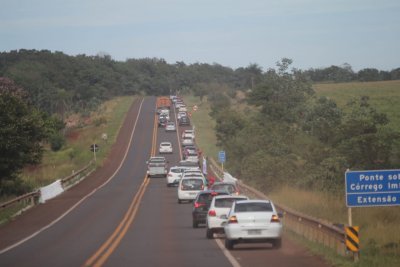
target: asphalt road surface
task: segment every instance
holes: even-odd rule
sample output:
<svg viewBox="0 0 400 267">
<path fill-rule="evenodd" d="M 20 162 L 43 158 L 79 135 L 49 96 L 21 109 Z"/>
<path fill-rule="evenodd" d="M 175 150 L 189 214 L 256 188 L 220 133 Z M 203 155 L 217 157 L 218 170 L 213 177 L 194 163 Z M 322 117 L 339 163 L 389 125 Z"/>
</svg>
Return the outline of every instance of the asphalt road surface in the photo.
<svg viewBox="0 0 400 267">
<path fill-rule="evenodd" d="M 238 245 L 231 253 L 223 248 L 223 235 L 213 240 L 206 239 L 205 228 L 192 229 L 191 203 L 178 204 L 176 188 L 166 186 L 165 178 L 146 178 L 146 161 L 152 155 L 158 155 L 158 144 L 163 141 L 172 141 L 174 153 L 166 156 L 170 166 L 175 166 L 180 159 L 179 134 L 184 128 L 178 128 L 177 132 L 167 132 L 155 125 L 155 97 L 147 97 L 143 100 L 137 100 L 130 110 L 109 158 L 104 167 L 93 173 L 82 182 L 61 195 L 28 211 L 13 221 L 0 228 L 0 266 L 162 266 L 243 266 L 308 266 L 329 266 L 326 262 L 284 238 L 282 250 L 274 250 L 267 244 L 250 244 Z"/>
</svg>

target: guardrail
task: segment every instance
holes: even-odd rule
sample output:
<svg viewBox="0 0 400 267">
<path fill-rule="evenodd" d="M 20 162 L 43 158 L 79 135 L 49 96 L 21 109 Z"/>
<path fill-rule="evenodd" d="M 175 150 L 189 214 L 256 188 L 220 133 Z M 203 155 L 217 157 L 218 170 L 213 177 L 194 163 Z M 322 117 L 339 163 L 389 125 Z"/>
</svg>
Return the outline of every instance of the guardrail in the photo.
<svg viewBox="0 0 400 267">
<path fill-rule="evenodd" d="M 85 167 L 84 167 L 76 172 L 75 172 L 69 176 L 65 177 L 66 178 L 61 179 L 62 187 L 63 185 L 64 190 L 68 190 L 71 187 L 76 184 L 82 179 L 87 176 L 90 172 L 94 170 L 94 168 L 89 170 L 89 167 L 94 163 L 92 159 Z"/>
<path fill-rule="evenodd" d="M 13 199 L 0 204 L 0 212 L 5 212 L 6 209 L 19 209 L 13 212 L 13 216 L 20 213 L 24 210 L 28 209 L 38 204 L 41 196 L 40 189 L 32 192 L 19 196 Z M 66 177 L 61 179 L 61 183 L 64 191 L 69 189 L 71 187 L 76 184 L 90 173 L 94 168 L 89 169 L 92 165 L 94 161 L 90 161 L 86 166 L 70 175 Z"/>
<path fill-rule="evenodd" d="M 335 226 L 331 223 L 306 215 L 300 213 L 284 206 L 274 203 L 278 210 L 284 214 L 284 224 L 288 229 L 309 240 L 318 243 L 334 250 L 338 255 L 346 256 L 345 235 L 344 230 Z M 246 191 L 247 195 L 262 199 L 269 199 L 265 194 L 249 186 L 238 180 L 238 184 L 242 191 Z M 222 170 L 213 158 L 209 160 L 210 164 L 210 169 L 219 177 L 223 177 L 224 174 Z"/>
</svg>

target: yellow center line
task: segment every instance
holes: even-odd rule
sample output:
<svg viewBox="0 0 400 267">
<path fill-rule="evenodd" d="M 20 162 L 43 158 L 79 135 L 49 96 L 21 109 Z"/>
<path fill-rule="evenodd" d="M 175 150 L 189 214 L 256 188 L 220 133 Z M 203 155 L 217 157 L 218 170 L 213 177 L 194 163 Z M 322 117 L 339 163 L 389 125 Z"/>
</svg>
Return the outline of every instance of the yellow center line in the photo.
<svg viewBox="0 0 400 267">
<path fill-rule="evenodd" d="M 133 199 L 127 211 L 122 220 L 114 231 L 104 244 L 85 262 L 84 266 L 93 266 L 98 267 L 102 266 L 111 255 L 120 243 L 122 239 L 126 234 L 128 230 L 135 218 L 140 205 L 142 199 L 148 185 L 150 181 L 146 175 L 143 181 Z M 154 122 L 153 129 L 152 144 L 151 155 L 154 156 L 156 151 L 157 131 L 156 119 Z"/>
<path fill-rule="evenodd" d="M 136 197 L 137 196 L 134 206 L 133 210 L 132 210 L 128 220 L 123 226 L 123 229 L 119 232 L 117 237 L 115 239 L 110 245 L 108 249 L 104 253 L 97 261 L 93 266 L 98 267 L 102 266 L 105 262 L 111 255 L 120 243 L 122 239 L 126 234 L 133 221 L 136 216 L 140 203 L 141 200 L 149 183 L 149 179 L 146 177 L 144 181 L 145 182 L 141 188 L 140 187 L 139 195 L 134 196 Z"/>
</svg>

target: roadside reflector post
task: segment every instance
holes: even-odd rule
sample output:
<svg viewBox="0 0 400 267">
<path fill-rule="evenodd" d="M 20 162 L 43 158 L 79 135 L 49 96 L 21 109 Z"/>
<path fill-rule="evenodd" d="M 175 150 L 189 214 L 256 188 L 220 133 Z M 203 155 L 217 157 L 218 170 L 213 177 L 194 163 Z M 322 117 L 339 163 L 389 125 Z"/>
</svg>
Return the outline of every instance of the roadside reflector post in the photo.
<svg viewBox="0 0 400 267">
<path fill-rule="evenodd" d="M 353 253 L 353 258 L 354 262 L 358 262 L 359 260 L 359 226 L 347 226 L 349 227 L 345 227 L 345 236 L 346 234 L 345 241 L 347 250 Z"/>
</svg>

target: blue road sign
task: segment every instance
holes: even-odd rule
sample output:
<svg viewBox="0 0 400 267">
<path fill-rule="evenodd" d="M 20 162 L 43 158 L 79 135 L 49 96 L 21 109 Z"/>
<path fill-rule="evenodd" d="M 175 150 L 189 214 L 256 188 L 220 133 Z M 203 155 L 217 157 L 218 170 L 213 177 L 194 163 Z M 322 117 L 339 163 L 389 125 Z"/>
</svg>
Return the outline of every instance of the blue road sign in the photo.
<svg viewBox="0 0 400 267">
<path fill-rule="evenodd" d="M 224 163 L 226 160 L 226 156 L 225 151 L 219 151 L 218 155 L 218 159 L 220 163 Z"/>
<path fill-rule="evenodd" d="M 383 206 L 391 206 L 400 205 L 400 170 L 379 170 L 377 171 L 348 171 L 345 176 L 346 180 L 346 203 L 348 207 L 360 207 Z"/>
</svg>

